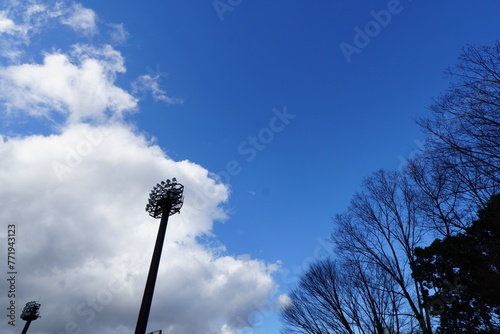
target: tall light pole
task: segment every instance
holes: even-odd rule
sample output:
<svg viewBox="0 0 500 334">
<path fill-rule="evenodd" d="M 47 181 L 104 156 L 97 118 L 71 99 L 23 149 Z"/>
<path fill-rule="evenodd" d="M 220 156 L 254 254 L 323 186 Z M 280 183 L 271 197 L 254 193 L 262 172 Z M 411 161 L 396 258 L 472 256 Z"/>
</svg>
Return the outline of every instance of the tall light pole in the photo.
<svg viewBox="0 0 500 334">
<path fill-rule="evenodd" d="M 35 301 L 31 301 L 26 304 L 20 316 L 22 320 L 26 321 L 26 323 L 23 329 L 22 334 L 26 334 L 29 327 L 32 321 L 37 319 L 40 317 L 39 314 L 39 310 L 41 305 Z"/>
<path fill-rule="evenodd" d="M 151 306 L 155 284 L 159 266 L 161 254 L 165 236 L 169 216 L 179 212 L 183 204 L 183 185 L 179 184 L 174 177 L 172 181 L 168 180 L 162 182 L 154 187 L 150 194 L 149 201 L 146 206 L 146 210 L 153 218 L 161 218 L 156 242 L 148 275 L 145 289 L 136 327 L 135 334 L 145 334 Z"/>
</svg>

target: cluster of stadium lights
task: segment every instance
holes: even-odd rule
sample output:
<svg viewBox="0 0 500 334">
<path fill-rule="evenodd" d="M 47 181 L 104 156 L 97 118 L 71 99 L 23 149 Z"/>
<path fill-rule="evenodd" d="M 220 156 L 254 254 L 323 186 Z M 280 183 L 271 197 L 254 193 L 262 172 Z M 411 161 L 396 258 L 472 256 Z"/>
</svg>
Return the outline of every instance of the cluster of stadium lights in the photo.
<svg viewBox="0 0 500 334">
<path fill-rule="evenodd" d="M 177 182 L 176 178 L 172 178 L 172 181 L 168 180 L 162 181 L 153 188 L 149 195 L 149 201 L 146 206 L 146 210 L 149 214 L 151 216 L 155 218 L 161 218 L 165 210 L 168 210 L 167 214 L 170 215 L 180 212 L 183 202 L 183 192 L 184 186 Z"/>
<path fill-rule="evenodd" d="M 35 301 L 31 301 L 26 304 L 23 310 L 21 315 L 21 319 L 27 321 L 31 321 L 35 320 L 39 318 L 39 310 L 41 305 Z"/>
<path fill-rule="evenodd" d="M 30 326 L 31 322 L 39 318 L 40 317 L 39 312 L 40 306 L 41 306 L 38 302 L 34 301 L 31 301 L 26 304 L 20 316 L 22 320 L 26 321 L 26 323 L 23 329 L 21 334 L 26 334 Z"/>
</svg>

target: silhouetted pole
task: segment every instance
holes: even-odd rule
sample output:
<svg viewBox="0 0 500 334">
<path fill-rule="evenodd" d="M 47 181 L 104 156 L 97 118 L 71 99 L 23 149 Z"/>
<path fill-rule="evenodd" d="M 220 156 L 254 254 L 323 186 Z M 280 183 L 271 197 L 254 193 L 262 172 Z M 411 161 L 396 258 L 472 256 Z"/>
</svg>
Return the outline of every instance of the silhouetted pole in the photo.
<svg viewBox="0 0 500 334">
<path fill-rule="evenodd" d="M 168 221 L 168 215 L 164 215 L 161 219 L 157 237 L 156 242 L 147 280 L 139 315 L 135 334 L 144 334 L 146 330 L 148 320 L 155 286 L 156 279 L 160 261 L 162 249 Z"/>
<path fill-rule="evenodd" d="M 138 318 L 135 334 L 145 334 L 149 316 L 160 260 L 169 216 L 180 211 L 183 203 L 183 186 L 176 181 L 175 177 L 171 180 L 163 181 L 154 187 L 150 194 L 149 202 L 146 206 L 146 211 L 154 218 L 161 218 L 157 237 L 150 267 L 145 288 L 142 302 Z"/>
<path fill-rule="evenodd" d="M 35 301 L 31 301 L 26 304 L 23 310 L 21 315 L 21 319 L 26 321 L 26 323 L 21 334 L 26 334 L 29 327 L 32 321 L 38 319 L 39 317 L 39 309 L 41 305 Z"/>
<path fill-rule="evenodd" d="M 21 334 L 26 334 L 29 327 L 32 321 L 30 320 L 28 320 L 25 325 Z"/>
</svg>

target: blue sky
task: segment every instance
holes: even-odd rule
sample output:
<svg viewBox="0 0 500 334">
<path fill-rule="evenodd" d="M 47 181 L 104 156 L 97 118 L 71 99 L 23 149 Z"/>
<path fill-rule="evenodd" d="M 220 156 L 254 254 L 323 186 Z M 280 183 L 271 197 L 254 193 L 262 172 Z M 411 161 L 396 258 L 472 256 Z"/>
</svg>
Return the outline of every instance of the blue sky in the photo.
<svg viewBox="0 0 500 334">
<path fill-rule="evenodd" d="M 266 1 L 236 0 L 204 1 L 76 1 L 3 1 L 0 10 L 0 92 L 2 132 L 1 198 L 7 198 L 0 223 L 16 222 L 21 230 L 33 230 L 33 239 L 50 232 L 55 236 L 37 244 L 39 255 L 28 249 L 32 241 L 28 232 L 17 244 L 25 259 L 19 272 L 19 306 L 51 283 L 69 290 L 64 300 L 42 296 L 42 311 L 47 316 L 33 323 L 32 333 L 71 332 L 73 322 L 83 332 L 126 333 L 134 324 L 146 268 L 138 265 L 151 255 L 152 245 L 134 251 L 131 244 L 153 242 L 156 226 L 131 204 L 144 199 L 153 183 L 176 176 L 186 187 L 186 208 L 171 221 L 171 255 L 164 253 L 164 274 L 170 277 L 157 290 L 158 301 L 152 307 L 152 327 L 169 332 L 238 333 L 278 333 L 279 327 L 275 310 L 309 260 L 328 254 L 323 242 L 333 228 L 331 217 L 344 210 L 363 178 L 379 168 L 396 169 L 417 149 L 424 138 L 414 120 L 429 113 L 426 108 L 449 84 L 442 71 L 455 63 L 462 47 L 468 45 L 491 45 L 498 39 L 500 2 L 487 0 L 476 3 L 469 1 Z M 108 282 L 102 277 L 112 270 L 128 287 L 112 294 L 113 298 L 92 320 L 78 313 L 78 301 L 97 295 Z M 162 312 L 173 307 L 171 299 L 186 302 L 186 311 L 195 304 L 220 306 L 232 295 L 228 308 L 201 316 L 191 328 L 181 321 L 192 322 L 188 314 L 178 315 L 173 326 Z M 44 199 L 47 204 L 42 222 L 34 222 L 43 208 L 33 204 L 20 215 L 22 199 L 31 203 Z M 189 294 L 172 296 L 168 285 L 200 286 Z M 68 151 L 86 151 L 58 174 L 53 163 L 68 164 Z M 91 197 L 83 215 L 60 208 L 76 206 L 83 196 Z M 116 234 L 118 214 L 125 219 L 123 230 L 137 224 L 137 241 L 126 230 Z M 211 297 L 204 297 L 205 285 L 221 289 Z M 59 305 L 66 305 L 67 312 L 55 320 Z M 97 209 L 102 200 L 114 202 L 107 209 Z M 69 287 L 91 282 L 82 292 Z M 36 198 L 25 193 L 31 187 L 40 192 Z M 72 255 L 58 261 L 53 256 L 67 252 Z M 93 133 L 94 143 L 78 134 Z M 248 280 L 236 269 L 247 268 Z M 65 224 L 56 222 L 62 209 Z M 103 234 L 90 228 L 105 225 Z M 78 240 L 85 240 L 78 248 L 70 248 Z M 26 287 L 34 280 L 42 283 L 31 288 Z M 193 198 L 206 200 L 198 207 Z M 131 303 L 128 309 L 114 303 Z M 108 218 L 96 224 L 101 214 Z M 176 230 L 175 219 L 182 222 Z"/>
</svg>

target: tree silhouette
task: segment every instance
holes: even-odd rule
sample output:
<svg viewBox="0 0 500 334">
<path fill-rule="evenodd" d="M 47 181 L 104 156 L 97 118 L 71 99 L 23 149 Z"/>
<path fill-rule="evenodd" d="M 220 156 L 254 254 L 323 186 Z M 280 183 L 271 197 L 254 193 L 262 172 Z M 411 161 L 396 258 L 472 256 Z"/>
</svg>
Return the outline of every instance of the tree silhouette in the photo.
<svg viewBox="0 0 500 334">
<path fill-rule="evenodd" d="M 438 97 L 430 108 L 432 114 L 427 118 L 421 118 L 418 122 L 422 129 L 430 135 L 427 141 L 426 152 L 417 159 L 425 158 L 432 161 L 435 168 L 440 168 L 440 174 L 447 179 L 450 187 L 442 192 L 444 201 L 448 195 L 459 194 L 463 198 L 462 205 L 468 204 L 469 212 L 475 213 L 477 207 L 484 208 L 489 198 L 500 191 L 500 51 L 500 41 L 492 46 L 475 47 L 471 46 L 465 48 L 459 58 L 458 64 L 447 70 L 447 74 L 452 79 L 450 88 Z M 454 201 L 456 197 L 452 196 L 450 200 Z"/>
<path fill-rule="evenodd" d="M 426 305 L 441 321 L 436 333 L 500 333 L 500 292 L 497 287 L 500 280 L 500 194 L 492 197 L 485 209 L 478 211 L 479 218 L 464 232 L 457 235 L 435 240 L 431 245 L 425 248 L 417 248 L 415 252 L 417 257 L 414 267 L 414 276 L 423 282 L 426 289 Z"/>
<path fill-rule="evenodd" d="M 464 49 L 457 65 L 446 71 L 452 81 L 449 89 L 435 100 L 429 117 L 420 119 L 418 123 L 429 136 L 423 151 L 410 160 L 402 172 L 380 171 L 374 173 L 362 183 L 362 189 L 354 195 L 347 210 L 334 218 L 335 229 L 331 239 L 337 255 L 335 260 L 319 261 L 313 264 L 290 295 L 292 303 L 282 310 L 284 333 L 322 334 L 327 333 L 382 333 L 411 334 L 500 333 L 500 291 L 497 287 L 500 280 L 500 194 L 500 140 L 500 41 L 493 46 L 476 47 L 471 46 Z M 428 246 L 424 247 L 437 236 L 441 237 Z"/>
</svg>

